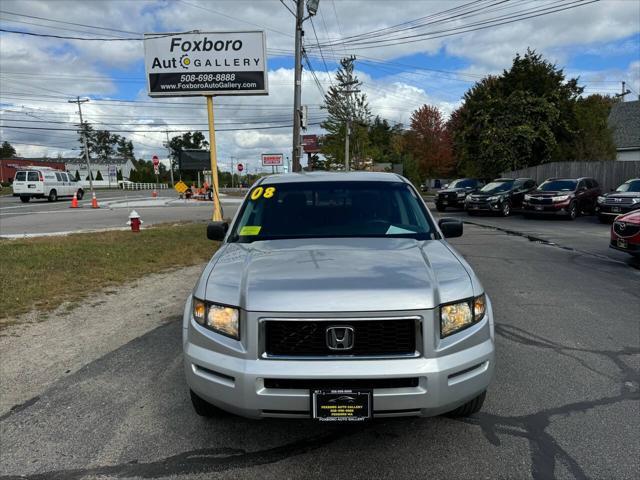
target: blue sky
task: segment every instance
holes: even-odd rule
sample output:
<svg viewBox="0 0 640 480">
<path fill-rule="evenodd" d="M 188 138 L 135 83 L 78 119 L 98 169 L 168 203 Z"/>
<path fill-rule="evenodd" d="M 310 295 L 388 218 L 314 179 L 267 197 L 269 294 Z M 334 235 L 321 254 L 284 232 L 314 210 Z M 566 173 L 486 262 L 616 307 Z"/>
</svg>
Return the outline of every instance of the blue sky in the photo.
<svg viewBox="0 0 640 480">
<path fill-rule="evenodd" d="M 305 24 L 305 42 L 313 67 L 325 91 L 336 67 L 336 58 L 353 54 L 358 58 L 357 69 L 374 114 L 406 124 L 412 111 L 426 103 L 439 107 L 445 116 L 458 106 L 465 91 L 482 77 L 509 67 L 515 54 L 533 48 L 587 86 L 586 93 L 617 94 L 624 79 L 636 99 L 640 90 L 640 3 L 635 0 L 605 0 L 594 3 L 583 0 L 584 5 L 547 15 L 440 38 L 430 38 L 407 44 L 393 38 L 445 30 L 531 10 L 570 4 L 571 0 L 512 0 L 508 2 L 457 0 L 321 0 L 318 15 L 314 17 L 315 35 L 309 20 Z M 0 137 L 19 143 L 22 155 L 69 155 L 77 147 L 74 132 L 5 128 L 9 125 L 32 126 L 43 119 L 64 123 L 41 125 L 54 127 L 77 121 L 76 111 L 65 100 L 78 94 L 93 99 L 82 109 L 97 128 L 146 130 L 130 134 L 139 156 L 163 155 L 164 129 L 188 128 L 189 124 L 207 122 L 202 100 L 190 98 L 164 99 L 159 103 L 147 97 L 142 42 L 90 42 L 0 33 L 1 113 Z M 266 29 L 270 90 L 266 97 L 236 97 L 215 100 L 218 124 L 232 123 L 242 130 L 219 132 L 218 151 L 223 162 L 232 156 L 252 166 L 263 150 L 289 152 L 292 114 L 293 19 L 278 0 L 157 0 L 84 2 L 72 0 L 2 0 L 1 28 L 43 34 L 91 37 L 136 37 L 145 32 L 247 30 Z M 303 103 L 311 106 L 314 118 L 321 119 L 322 93 L 306 70 L 303 79 Z M 283 128 L 259 131 L 241 123 L 253 117 Z M 362 50 L 353 38 L 376 31 L 363 41 L 376 41 L 375 48 Z M 99 101 L 106 98 L 138 101 L 119 105 Z M 197 104 L 193 107 L 163 105 L 170 101 Z M 316 44 L 316 35 L 326 61 L 327 72 Z M 398 34 L 379 31 L 397 25 Z M 321 133 L 319 127 L 311 127 L 309 133 Z M 239 109 L 224 104 L 246 105 Z"/>
</svg>

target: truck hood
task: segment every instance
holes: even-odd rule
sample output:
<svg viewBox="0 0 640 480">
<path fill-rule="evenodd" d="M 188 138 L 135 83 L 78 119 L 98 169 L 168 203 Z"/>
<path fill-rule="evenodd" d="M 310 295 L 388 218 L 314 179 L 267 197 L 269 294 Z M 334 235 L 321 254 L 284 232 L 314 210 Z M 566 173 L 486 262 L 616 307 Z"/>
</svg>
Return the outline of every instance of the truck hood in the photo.
<svg viewBox="0 0 640 480">
<path fill-rule="evenodd" d="M 419 241 L 411 239 L 355 238 L 349 239 L 282 240 L 247 243 L 231 243 L 223 245 L 204 271 L 194 293 L 198 297 L 217 303 L 235 306 L 251 311 L 278 312 L 353 312 L 431 309 L 442 303 L 468 298 L 480 292 L 481 287 L 467 266 L 445 242 L 439 240 Z"/>
</svg>

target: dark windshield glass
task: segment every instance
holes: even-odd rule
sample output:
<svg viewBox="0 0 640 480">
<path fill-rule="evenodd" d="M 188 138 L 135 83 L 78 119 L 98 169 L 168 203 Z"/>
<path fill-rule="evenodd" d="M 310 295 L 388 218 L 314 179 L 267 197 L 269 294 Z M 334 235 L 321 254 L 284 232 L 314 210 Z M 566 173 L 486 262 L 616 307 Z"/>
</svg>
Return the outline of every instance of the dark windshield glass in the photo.
<svg viewBox="0 0 640 480">
<path fill-rule="evenodd" d="M 577 181 L 573 180 L 550 180 L 544 182 L 538 187 L 537 191 L 575 191 L 577 185 Z"/>
<path fill-rule="evenodd" d="M 409 185 L 395 182 L 301 182 L 270 185 L 266 183 L 252 189 L 247 198 L 230 237 L 230 241 L 250 242 L 260 240 L 293 238 L 348 237 L 407 237 L 419 239 L 432 239 L 434 230 L 422 203 Z"/>
<path fill-rule="evenodd" d="M 473 187 L 476 185 L 476 181 L 471 179 L 458 179 L 450 183 L 448 188 L 460 188 Z"/>
<path fill-rule="evenodd" d="M 512 189 L 514 184 L 514 179 L 509 181 L 491 182 L 483 187 L 480 191 L 484 193 L 495 193 L 504 192 L 508 191 Z"/>
<path fill-rule="evenodd" d="M 640 180 L 632 180 L 634 181 L 629 181 L 619 186 L 616 190 L 618 192 L 640 192 Z"/>
</svg>

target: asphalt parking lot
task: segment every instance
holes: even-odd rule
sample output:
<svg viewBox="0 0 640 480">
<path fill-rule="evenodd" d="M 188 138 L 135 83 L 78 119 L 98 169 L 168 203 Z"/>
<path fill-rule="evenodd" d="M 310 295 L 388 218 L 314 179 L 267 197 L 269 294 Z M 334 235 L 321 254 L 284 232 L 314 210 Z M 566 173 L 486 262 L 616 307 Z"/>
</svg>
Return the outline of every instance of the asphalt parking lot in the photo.
<svg viewBox="0 0 640 480">
<path fill-rule="evenodd" d="M 196 416 L 191 407 L 182 373 L 180 317 L 163 318 L 163 325 L 88 364 L 0 418 L 0 479 L 18 478 L 49 479 L 120 478 L 484 478 L 591 478 L 614 479 L 637 478 L 640 471 L 640 343 L 640 272 L 625 255 L 612 255 L 606 247 L 608 227 L 591 218 L 571 222 L 473 217 L 473 221 L 487 226 L 465 225 L 465 235 L 451 242 L 471 263 L 493 301 L 496 318 L 497 371 L 482 412 L 464 421 L 441 417 L 382 420 L 351 428 L 327 426 L 306 421 L 273 420 L 253 421 L 227 415 L 208 420 Z M 546 244 L 512 232 L 523 221 L 530 236 L 550 235 Z"/>
</svg>

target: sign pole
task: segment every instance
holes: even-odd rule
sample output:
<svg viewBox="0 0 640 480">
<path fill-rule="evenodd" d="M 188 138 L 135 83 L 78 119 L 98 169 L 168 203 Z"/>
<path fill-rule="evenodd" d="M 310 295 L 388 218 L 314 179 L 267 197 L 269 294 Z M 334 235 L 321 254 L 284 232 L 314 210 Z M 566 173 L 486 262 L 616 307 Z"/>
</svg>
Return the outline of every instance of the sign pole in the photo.
<svg viewBox="0 0 640 480">
<path fill-rule="evenodd" d="M 211 170 L 212 180 L 213 196 L 212 194 L 214 207 L 212 219 L 214 221 L 222 221 L 223 219 L 218 194 L 219 191 L 218 186 L 218 177 L 217 164 L 216 147 L 214 123 L 213 97 L 210 95 L 206 95 L 208 115 L 209 135 Z"/>
</svg>

